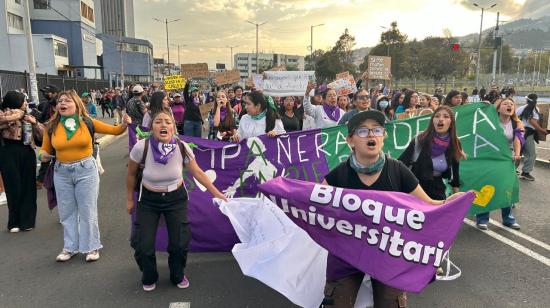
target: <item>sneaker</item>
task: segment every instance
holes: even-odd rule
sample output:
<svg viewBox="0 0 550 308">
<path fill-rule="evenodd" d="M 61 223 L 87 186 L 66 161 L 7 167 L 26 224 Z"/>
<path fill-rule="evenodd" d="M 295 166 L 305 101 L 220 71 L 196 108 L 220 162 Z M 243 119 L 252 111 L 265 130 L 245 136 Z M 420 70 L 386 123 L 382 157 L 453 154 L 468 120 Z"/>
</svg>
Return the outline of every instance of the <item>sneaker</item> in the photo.
<svg viewBox="0 0 550 308">
<path fill-rule="evenodd" d="M 485 223 L 477 223 L 476 225 L 478 229 L 483 230 L 488 230 L 488 225 Z"/>
<path fill-rule="evenodd" d="M 5 192 L 1 192 L 3 193 L 0 193 L 0 204 L 7 204 L 7 198 Z"/>
<path fill-rule="evenodd" d="M 154 283 L 150 285 L 145 285 L 144 283 L 143 288 L 144 291 L 149 292 L 155 290 L 156 286 L 156 284 Z"/>
<path fill-rule="evenodd" d="M 510 228 L 515 230 L 519 230 L 520 229 L 520 225 L 517 223 L 511 223 L 513 224 L 508 223 L 504 223 L 503 225 Z"/>
<path fill-rule="evenodd" d="M 9 229 L 9 232 L 12 233 L 16 233 L 20 232 L 20 228 L 14 227 L 16 228 L 13 228 Z"/>
<path fill-rule="evenodd" d="M 177 284 L 177 287 L 181 289 L 183 289 L 188 288 L 190 284 L 188 279 L 184 274 L 184 276 L 181 282 Z"/>
<path fill-rule="evenodd" d="M 521 173 L 520 179 L 526 180 L 529 181 L 535 181 L 535 178 L 533 176 L 528 173 Z"/>
<path fill-rule="evenodd" d="M 78 253 L 74 252 L 70 252 L 64 249 L 58 254 L 57 258 L 56 256 L 56 261 L 60 262 L 64 262 L 69 260 L 70 259 L 75 255 Z"/>
<path fill-rule="evenodd" d="M 97 250 L 96 250 L 89 252 L 86 256 L 86 262 L 91 262 L 96 261 L 100 258 L 99 251 Z"/>
</svg>

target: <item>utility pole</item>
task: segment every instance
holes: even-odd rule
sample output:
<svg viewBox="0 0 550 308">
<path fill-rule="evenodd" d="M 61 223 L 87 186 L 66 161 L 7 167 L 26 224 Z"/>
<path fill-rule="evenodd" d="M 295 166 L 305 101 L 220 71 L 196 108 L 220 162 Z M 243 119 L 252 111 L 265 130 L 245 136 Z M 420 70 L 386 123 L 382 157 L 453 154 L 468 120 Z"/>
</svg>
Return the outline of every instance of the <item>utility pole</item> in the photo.
<svg viewBox="0 0 550 308">
<path fill-rule="evenodd" d="M 247 20 L 247 22 L 256 26 L 256 73 L 259 74 L 259 34 L 259 27 L 267 23 L 267 21 L 260 24 Z"/>
<path fill-rule="evenodd" d="M 532 83 L 533 92 L 534 91 L 535 85 L 536 70 L 537 56 L 537 52 L 535 49 L 535 53 L 534 57 L 535 56 L 533 72 Z"/>
<path fill-rule="evenodd" d="M 516 81 L 518 84 L 519 86 L 519 79 L 520 69 L 521 57 L 518 56 L 518 61 L 517 72 Z"/>
<path fill-rule="evenodd" d="M 310 47 L 309 45 L 310 51 L 310 60 L 313 68 L 314 61 L 313 60 L 313 51 L 314 53 L 313 44 L 313 30 L 315 27 L 324 26 L 324 24 L 319 24 L 315 25 L 311 25 L 310 32 Z"/>
<path fill-rule="evenodd" d="M 495 42 L 493 47 L 494 47 L 493 57 L 492 76 L 492 82 L 496 84 L 496 70 L 498 51 L 498 41 L 501 39 L 498 37 L 499 25 L 499 12 L 497 12 L 497 17 L 496 26 L 494 32 L 494 40 Z"/>
<path fill-rule="evenodd" d="M 167 62 L 168 60 L 168 75 L 171 75 L 170 62 L 170 54 L 169 39 L 168 24 L 174 22 L 178 21 L 181 19 L 170 20 L 166 19 L 163 21 L 159 19 L 155 18 L 152 19 L 155 20 L 159 22 L 165 23 L 166 35 L 166 44 L 168 57 Z"/>
<path fill-rule="evenodd" d="M 539 57 L 539 61 L 537 77 L 537 87 L 539 86 L 540 78 L 541 62 L 542 62 L 543 50 L 541 49 Z"/>
<path fill-rule="evenodd" d="M 229 46 L 225 46 L 230 49 L 231 57 L 231 69 L 234 69 L 233 60 L 233 48 L 235 48 L 239 47 L 239 45 L 231 46 L 227 45 Z"/>
<path fill-rule="evenodd" d="M 24 0 L 24 9 L 26 15 L 24 19 L 24 27 L 27 43 L 27 53 L 29 70 L 30 90 L 29 92 L 31 101 L 38 105 L 39 101 L 38 92 L 37 80 L 36 75 L 36 68 L 34 56 L 34 51 L 32 37 L 32 32 L 30 20 L 29 4 L 29 0 Z"/>
<path fill-rule="evenodd" d="M 481 17 L 480 30 L 478 42 L 478 53 L 476 69 L 476 87 L 480 88 L 479 87 L 479 78 L 480 70 L 481 50 L 482 28 L 483 24 L 483 16 L 485 8 L 481 7 L 476 3 L 473 3 L 473 5 L 481 9 Z M 488 9 L 490 9 L 496 6 L 497 5 L 496 3 L 491 5 Z"/>
<path fill-rule="evenodd" d="M 124 90 L 125 85 L 124 84 L 124 79 L 125 79 L 124 74 L 124 70 L 123 51 L 123 47 L 124 45 L 122 39 L 122 31 L 118 31 L 119 33 L 120 54 L 120 58 L 121 66 L 120 64 L 121 70 L 121 76 L 120 80 L 121 84 L 121 90 Z M 120 18 L 120 15 L 119 16 Z"/>
</svg>

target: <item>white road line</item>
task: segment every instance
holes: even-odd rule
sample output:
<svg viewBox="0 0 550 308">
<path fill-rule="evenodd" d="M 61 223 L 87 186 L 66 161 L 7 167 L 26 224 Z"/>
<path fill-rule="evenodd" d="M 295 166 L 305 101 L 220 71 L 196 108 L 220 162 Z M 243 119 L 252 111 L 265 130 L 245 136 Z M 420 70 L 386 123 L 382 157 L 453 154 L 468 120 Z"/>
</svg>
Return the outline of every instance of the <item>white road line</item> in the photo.
<svg viewBox="0 0 550 308">
<path fill-rule="evenodd" d="M 190 308 L 191 306 L 191 302 L 172 302 L 169 304 L 169 308 Z"/>
<path fill-rule="evenodd" d="M 523 233 L 505 226 L 501 223 L 492 219 L 488 219 L 491 224 L 496 226 L 511 233 L 528 241 L 545 249 L 550 251 L 550 245 L 531 237 Z"/>
<path fill-rule="evenodd" d="M 493 231 L 489 230 L 483 231 L 478 229 L 479 231 L 500 241 L 505 244 L 534 259 L 540 262 L 549 267 L 550 267 L 550 259 L 535 252 L 522 245 L 515 242 Z M 477 229 L 476 223 L 468 219 L 464 219 L 464 223 Z"/>
<path fill-rule="evenodd" d="M 543 147 L 538 146 L 536 147 L 537 149 L 550 150 L 550 148 Z"/>
</svg>

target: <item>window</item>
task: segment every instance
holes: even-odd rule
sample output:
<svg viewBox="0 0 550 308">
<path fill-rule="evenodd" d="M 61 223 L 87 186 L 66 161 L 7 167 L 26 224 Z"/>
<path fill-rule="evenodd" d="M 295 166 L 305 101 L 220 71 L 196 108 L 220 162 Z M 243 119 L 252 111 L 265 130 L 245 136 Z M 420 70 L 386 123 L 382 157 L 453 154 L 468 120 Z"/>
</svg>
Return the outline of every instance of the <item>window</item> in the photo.
<svg viewBox="0 0 550 308">
<path fill-rule="evenodd" d="M 8 12 L 7 14 L 8 20 L 8 26 L 16 29 L 23 30 L 23 18 L 20 16 Z"/>
<path fill-rule="evenodd" d="M 92 22 L 96 21 L 95 20 L 94 17 L 94 13 L 93 8 L 92 8 L 83 2 L 81 2 L 81 16 Z"/>
<path fill-rule="evenodd" d="M 17 4 L 21 4 L 21 0 L 15 0 L 16 5 Z"/>
<path fill-rule="evenodd" d="M 66 43 L 54 40 L 54 52 L 55 56 L 66 57 L 68 57 L 68 47 Z"/>
<path fill-rule="evenodd" d="M 34 8 L 35 9 L 49 9 L 50 1 L 51 0 L 33 0 Z"/>
<path fill-rule="evenodd" d="M 150 50 L 149 46 L 145 45 L 136 44 L 132 43 L 121 43 L 123 44 L 117 43 L 117 48 L 120 52 L 121 47 L 120 47 L 122 44 L 122 50 L 124 51 L 131 52 L 135 52 L 147 54 L 150 54 Z"/>
</svg>

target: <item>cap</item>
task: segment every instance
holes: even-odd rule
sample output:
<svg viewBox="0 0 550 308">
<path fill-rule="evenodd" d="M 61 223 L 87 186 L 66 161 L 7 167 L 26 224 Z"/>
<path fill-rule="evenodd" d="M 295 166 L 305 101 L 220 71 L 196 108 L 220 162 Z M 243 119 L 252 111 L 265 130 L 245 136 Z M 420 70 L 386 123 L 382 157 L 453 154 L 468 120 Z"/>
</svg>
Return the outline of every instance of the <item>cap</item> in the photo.
<svg viewBox="0 0 550 308">
<path fill-rule="evenodd" d="M 388 100 L 387 99 L 386 95 L 380 94 L 382 95 L 379 95 L 376 99 L 377 102 L 383 99 L 384 99 Z"/>
<path fill-rule="evenodd" d="M 83 92 L 81 96 L 82 97 L 87 97 L 91 95 L 87 92 Z"/>
<path fill-rule="evenodd" d="M 176 92 L 173 96 L 174 98 L 177 97 L 181 97 L 181 94 L 177 93 Z"/>
<path fill-rule="evenodd" d="M 348 128 L 348 135 L 352 135 L 355 131 L 362 123 L 368 119 L 372 119 L 382 126 L 384 126 L 385 122 L 385 117 L 383 113 L 377 110 L 368 110 L 360 112 L 359 112 L 352 117 L 348 122 L 347 124 Z"/>
<path fill-rule="evenodd" d="M 144 90 L 142 86 L 140 85 L 135 85 L 132 90 L 133 93 L 140 93 L 144 92 Z"/>
<path fill-rule="evenodd" d="M 536 103 L 538 99 L 538 95 L 536 93 L 532 93 L 528 95 L 527 94 L 526 99 L 529 101 L 534 101 Z"/>
<path fill-rule="evenodd" d="M 60 91 L 56 86 L 52 85 L 48 85 L 41 89 L 42 92 L 47 93 L 59 93 Z"/>
<path fill-rule="evenodd" d="M 189 90 L 190 92 L 199 91 L 198 87 L 194 86 L 191 86 Z"/>
</svg>

